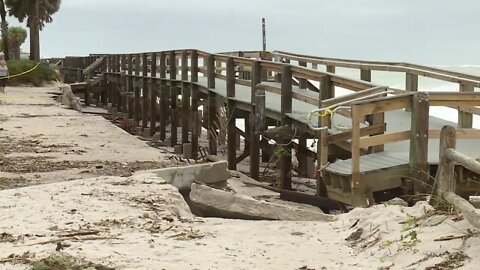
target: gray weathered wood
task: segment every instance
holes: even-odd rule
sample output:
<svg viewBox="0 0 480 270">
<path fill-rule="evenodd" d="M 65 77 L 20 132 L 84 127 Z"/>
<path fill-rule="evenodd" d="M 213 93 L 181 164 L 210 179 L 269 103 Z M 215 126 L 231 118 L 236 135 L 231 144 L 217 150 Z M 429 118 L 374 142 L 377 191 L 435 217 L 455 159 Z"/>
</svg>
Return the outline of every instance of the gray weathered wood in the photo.
<svg viewBox="0 0 480 270">
<path fill-rule="evenodd" d="M 419 92 L 417 95 L 412 96 L 411 130 L 410 141 L 410 160 L 411 176 L 414 181 L 414 194 L 425 194 L 429 178 L 428 153 L 428 141 L 429 119 L 429 104 L 428 95 Z"/>
<path fill-rule="evenodd" d="M 255 61 L 252 66 L 251 94 L 251 103 L 252 103 L 249 120 L 250 122 L 250 168 L 250 177 L 257 180 L 259 179 L 260 155 L 260 135 L 256 132 L 255 121 L 255 94 L 257 90 L 257 86 L 261 81 L 261 74 L 262 70 L 261 65 L 259 61 Z"/>
<path fill-rule="evenodd" d="M 236 170 L 236 158 L 237 140 L 236 125 L 235 108 L 236 104 L 234 99 L 235 95 L 235 68 L 233 58 L 228 58 L 226 64 L 226 90 L 228 99 L 227 106 L 227 147 L 227 156 L 228 168 L 231 170 Z"/>
</svg>

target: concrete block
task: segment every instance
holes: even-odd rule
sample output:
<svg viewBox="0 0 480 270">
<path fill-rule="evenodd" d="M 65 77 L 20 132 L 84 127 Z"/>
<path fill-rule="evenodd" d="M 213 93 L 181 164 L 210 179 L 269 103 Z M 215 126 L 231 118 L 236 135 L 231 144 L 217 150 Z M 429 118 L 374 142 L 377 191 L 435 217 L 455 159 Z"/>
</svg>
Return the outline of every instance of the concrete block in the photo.
<svg viewBox="0 0 480 270">
<path fill-rule="evenodd" d="M 200 185 L 194 182 L 191 187 L 190 198 L 194 206 L 199 208 L 202 212 L 206 212 L 210 215 L 225 218 L 245 219 L 256 220 L 286 220 L 309 221 L 332 221 L 335 216 L 326 215 L 318 208 L 315 209 L 311 207 L 307 208 L 299 206 L 273 203 L 257 200 L 245 195 L 239 195 L 225 191 L 212 188 L 205 185 Z"/>
<path fill-rule="evenodd" d="M 192 144 L 190 143 L 184 143 L 183 146 L 183 157 L 189 159 L 193 158 L 192 157 Z"/>
<path fill-rule="evenodd" d="M 183 146 L 181 145 L 175 145 L 174 148 L 174 153 L 177 154 L 182 154 L 183 150 Z"/>
<path fill-rule="evenodd" d="M 112 112 L 112 107 L 113 109 L 112 103 L 108 103 L 106 106 L 106 110 L 110 113 Z"/>
<path fill-rule="evenodd" d="M 188 190 L 191 186 L 194 181 L 196 181 L 207 184 L 210 184 L 224 182 L 232 176 L 228 170 L 226 161 L 220 161 L 218 162 L 208 163 L 204 164 L 200 164 L 183 167 L 181 169 L 177 168 L 168 168 L 156 170 L 152 172 L 166 180 L 170 184 L 176 187 L 181 190 Z"/>
<path fill-rule="evenodd" d="M 136 134 L 141 135 L 139 134 L 143 134 L 143 130 L 142 127 L 136 127 L 135 131 L 136 129 Z"/>
</svg>

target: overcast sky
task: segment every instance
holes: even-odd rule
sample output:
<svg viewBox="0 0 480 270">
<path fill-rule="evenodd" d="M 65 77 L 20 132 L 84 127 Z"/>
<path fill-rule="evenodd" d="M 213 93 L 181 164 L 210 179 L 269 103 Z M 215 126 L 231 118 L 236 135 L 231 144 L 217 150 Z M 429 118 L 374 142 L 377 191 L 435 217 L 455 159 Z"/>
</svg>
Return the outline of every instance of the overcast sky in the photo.
<svg viewBox="0 0 480 270">
<path fill-rule="evenodd" d="M 60 11 L 54 15 L 54 22 L 46 26 L 41 35 L 41 56 L 85 55 L 91 53 L 104 53 L 154 51 L 176 48 L 196 48 L 213 52 L 235 50 L 261 50 L 261 17 L 267 18 L 267 37 L 269 50 L 284 50 L 321 56 L 377 60 L 393 60 L 440 65 L 480 64 L 480 0 L 240 0 L 236 1 L 226 0 L 62 0 Z M 16 24 L 16 19 L 10 18 L 11 24 Z M 23 48 L 28 51 L 28 40 Z"/>
</svg>

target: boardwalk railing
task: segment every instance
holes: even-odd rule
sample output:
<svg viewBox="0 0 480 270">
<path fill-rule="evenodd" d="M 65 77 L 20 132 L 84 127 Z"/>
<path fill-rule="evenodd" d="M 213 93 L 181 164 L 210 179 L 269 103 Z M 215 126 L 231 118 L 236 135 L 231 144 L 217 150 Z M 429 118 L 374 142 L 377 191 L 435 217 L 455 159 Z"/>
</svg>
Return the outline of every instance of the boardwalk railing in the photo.
<svg viewBox="0 0 480 270">
<path fill-rule="evenodd" d="M 480 214 L 478 214 L 472 204 L 471 204 L 466 200 L 455 194 L 456 188 L 457 178 L 455 174 L 455 165 L 464 167 L 480 175 L 480 162 L 455 150 L 456 146 L 457 133 L 454 127 L 446 126 L 441 130 L 440 143 L 440 162 L 436 177 L 437 188 L 436 193 L 438 200 L 444 200 L 463 213 L 465 218 L 473 225 L 478 228 L 480 228 Z"/>
<path fill-rule="evenodd" d="M 475 108 L 480 105 L 480 93 L 439 93 L 408 91 L 400 91 L 367 81 L 371 71 L 379 65 L 363 66 L 351 63 L 340 63 L 276 53 L 272 56 L 300 60 L 299 65 L 270 61 L 272 54 L 261 52 L 212 54 L 207 52 L 190 49 L 130 54 L 94 55 L 82 58 L 70 57 L 65 59 L 62 71 L 67 81 L 85 81 L 84 71 L 93 78 L 92 70 L 103 74 L 100 87 L 91 88 L 94 102 L 120 113 L 140 127 L 144 134 L 150 136 L 156 134 L 170 146 L 183 145 L 184 149 L 192 149 L 190 157 L 196 159 L 200 153 L 198 140 L 202 125 L 208 132 L 208 154 L 217 155 L 219 126 L 217 107 L 219 99 L 226 106 L 227 150 L 229 169 L 236 169 L 239 162 L 249 156 L 250 177 L 259 179 L 260 156 L 265 162 L 273 151 L 262 134 L 271 126 L 287 127 L 291 136 L 275 142 L 289 152 L 295 150 L 299 165 L 298 174 L 306 173 L 308 157 L 316 156 L 318 171 L 328 165 L 328 161 L 337 158 L 338 153 L 329 150 L 329 146 L 334 145 L 351 153 L 352 161 L 352 192 L 362 184 L 359 170 L 361 155 L 383 151 L 385 144 L 410 139 L 411 149 L 411 166 L 426 171 L 428 138 L 438 136 L 440 132 L 428 129 L 428 112 L 430 106 L 443 106 L 467 108 Z M 412 110 L 411 130 L 386 134 L 385 112 L 404 109 Z M 280 188 L 291 189 L 292 158 L 284 158 L 281 163 Z M 362 81 L 334 74 L 335 67 L 347 65 L 362 67 Z M 351 127 L 338 130 L 332 120 L 332 112 L 351 122 Z M 327 72 L 317 71 L 307 67 L 306 62 L 327 64 Z M 472 76 L 462 77 L 455 73 L 448 76 L 461 79 L 460 83 L 477 86 Z M 237 156 L 237 135 L 245 138 L 245 144 L 241 154 Z M 318 140 L 316 154 L 307 148 L 307 139 Z M 335 96 L 335 86 L 355 92 L 344 96 Z M 466 129 L 459 132 L 465 136 L 478 138 L 480 134 L 475 130 Z M 235 124 L 237 119 L 245 119 L 245 131 L 240 130 Z M 412 86 L 412 77 L 424 74 L 410 69 L 408 77 Z M 323 195 L 321 172 L 317 185 L 318 193 Z M 431 69 L 432 76 L 444 78 L 444 74 Z M 308 114 L 315 111 L 321 112 L 310 120 Z M 103 63 L 101 68 L 91 67 Z M 203 105 L 203 113 L 198 110 Z"/>
<path fill-rule="evenodd" d="M 396 72 L 404 73 L 405 79 L 405 90 L 390 88 L 395 91 L 399 94 L 405 91 L 431 90 L 429 89 L 419 89 L 419 76 L 425 77 L 458 84 L 458 91 L 467 93 L 474 92 L 474 87 L 480 87 L 480 76 L 477 76 L 414 64 L 397 62 L 389 62 L 369 61 L 338 59 L 296 54 L 280 51 L 276 51 L 272 53 L 274 59 L 286 61 L 297 61 L 298 65 L 303 66 L 309 65 L 316 68 L 320 65 L 325 65 L 328 72 L 334 73 L 336 68 L 349 68 L 359 70 L 360 74 L 361 80 L 372 81 L 372 71 Z M 450 107 L 458 110 L 459 114 L 458 119 L 459 126 L 463 128 L 472 128 L 472 114 L 480 115 L 480 108 L 471 106 L 460 106 L 453 104 Z"/>
</svg>

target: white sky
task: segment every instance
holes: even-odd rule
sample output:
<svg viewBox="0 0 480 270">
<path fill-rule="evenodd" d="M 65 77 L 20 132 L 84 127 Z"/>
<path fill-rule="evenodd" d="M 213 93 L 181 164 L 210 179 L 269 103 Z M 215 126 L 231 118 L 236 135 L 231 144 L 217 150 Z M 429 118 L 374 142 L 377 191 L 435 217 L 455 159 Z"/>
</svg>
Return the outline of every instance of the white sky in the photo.
<svg viewBox="0 0 480 270">
<path fill-rule="evenodd" d="M 267 17 L 268 49 L 274 49 L 333 57 L 379 60 L 394 60 L 439 65 L 480 64 L 480 36 L 478 32 L 480 25 L 480 1 L 476 0 L 266 0 L 244 0 L 238 1 L 218 0 L 63 0 L 60 10 L 54 17 L 54 23 L 47 25 L 41 35 L 41 56 L 85 55 L 89 53 L 155 51 L 174 48 L 196 48 L 209 51 L 250 50 L 261 50 L 261 17 Z M 16 19 L 10 18 L 11 25 L 17 24 Z M 28 39 L 23 48 L 28 51 Z"/>
</svg>

